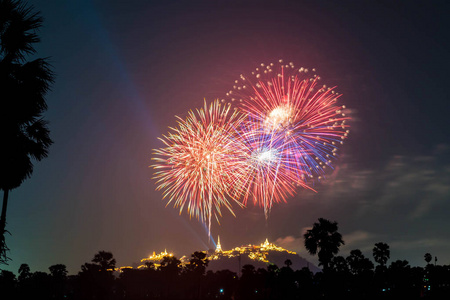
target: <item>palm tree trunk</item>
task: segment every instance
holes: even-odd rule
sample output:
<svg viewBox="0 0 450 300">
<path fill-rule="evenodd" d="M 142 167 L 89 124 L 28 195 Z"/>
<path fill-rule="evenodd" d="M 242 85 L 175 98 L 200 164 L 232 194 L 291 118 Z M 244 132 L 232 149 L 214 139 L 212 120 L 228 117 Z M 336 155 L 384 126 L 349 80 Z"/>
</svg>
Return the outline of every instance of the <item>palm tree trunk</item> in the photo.
<svg viewBox="0 0 450 300">
<path fill-rule="evenodd" d="M 2 209 L 0 220 L 0 264 L 6 264 L 9 259 L 6 254 L 8 250 L 5 239 L 6 239 L 5 235 L 6 231 L 5 229 L 6 225 L 6 214 L 9 189 L 5 189 L 4 192 L 3 200 Z"/>
<path fill-rule="evenodd" d="M 6 216 L 8 197 L 9 193 L 9 189 L 5 189 L 4 192 L 2 208 L 0 220 L 0 233 L 3 235 L 6 223 Z"/>
</svg>

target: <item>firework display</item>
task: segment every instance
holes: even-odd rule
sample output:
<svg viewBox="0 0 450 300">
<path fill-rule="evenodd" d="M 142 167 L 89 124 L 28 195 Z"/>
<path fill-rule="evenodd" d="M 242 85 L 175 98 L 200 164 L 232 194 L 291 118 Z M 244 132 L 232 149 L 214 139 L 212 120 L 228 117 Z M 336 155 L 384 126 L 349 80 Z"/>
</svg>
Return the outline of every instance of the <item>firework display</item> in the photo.
<svg viewBox="0 0 450 300">
<path fill-rule="evenodd" d="M 209 235 L 212 215 L 218 220 L 223 206 L 234 215 L 232 204 L 245 207 L 249 201 L 264 208 L 266 220 L 274 203 L 286 202 L 287 198 L 294 195 L 298 187 L 314 190 L 310 185 L 324 177 L 327 168 L 332 169 L 337 155 L 337 149 L 347 137 L 349 132 L 344 105 L 338 105 L 337 101 L 340 95 L 332 88 L 319 84 L 320 77 L 304 68 L 296 68 L 293 63 L 284 64 L 281 59 L 278 63 L 262 64 L 249 76 L 241 75 L 227 95 L 227 99 L 215 100 L 208 106 L 205 100 L 204 107 L 195 111 L 190 111 L 185 119 L 178 117 L 178 126 L 160 139 L 166 147 L 154 150 L 155 176 L 158 190 L 162 190 L 165 198 L 182 212 L 185 207 L 190 215 L 208 224 Z"/>
<path fill-rule="evenodd" d="M 236 104 L 242 112 L 249 115 L 249 120 L 255 123 L 271 137 L 282 135 L 284 147 L 290 150 L 283 153 L 290 157 L 283 159 L 291 163 L 295 162 L 298 176 L 303 179 L 313 178 L 322 179 L 327 167 L 332 168 L 338 146 L 342 144 L 349 132 L 346 122 L 349 118 L 344 113 L 345 105 L 337 105 L 337 100 L 340 96 L 335 89 L 319 84 L 320 77 L 316 75 L 304 68 L 296 68 L 292 62 L 285 65 L 281 59 L 278 63 L 261 64 L 250 76 L 241 75 L 227 95 L 227 99 Z"/>
<path fill-rule="evenodd" d="M 172 132 L 160 139 L 167 147 L 153 151 L 158 157 L 153 158 L 156 163 L 152 166 L 156 169 L 157 189 L 163 189 L 164 198 L 168 197 L 168 204 L 173 202 L 175 207 L 180 207 L 180 214 L 186 206 L 189 215 L 196 217 L 204 222 L 208 221 L 210 227 L 212 215 L 221 215 L 221 207 L 225 207 L 234 215 L 230 201 L 240 204 L 233 195 L 237 195 L 235 191 L 237 178 L 244 165 L 242 148 L 237 137 L 237 130 L 245 116 L 235 111 L 231 112 L 230 105 L 223 105 L 217 100 L 208 106 L 205 100 L 204 108 L 190 112 L 185 120 L 177 116 L 178 128 L 170 128 Z"/>
<path fill-rule="evenodd" d="M 291 150 L 286 143 L 284 137 L 276 132 L 268 133 L 255 122 L 244 122 L 241 127 L 241 137 L 246 155 L 245 159 L 246 167 L 241 173 L 239 177 L 239 191 L 241 195 L 242 202 L 245 206 L 250 198 L 255 205 L 263 207 L 266 219 L 267 219 L 273 203 L 286 202 L 287 197 L 294 195 L 297 186 L 301 185 L 307 187 L 302 177 L 297 175 L 303 170 L 296 169 L 297 165 L 296 161 L 291 161 L 292 155 L 288 154 Z"/>
</svg>

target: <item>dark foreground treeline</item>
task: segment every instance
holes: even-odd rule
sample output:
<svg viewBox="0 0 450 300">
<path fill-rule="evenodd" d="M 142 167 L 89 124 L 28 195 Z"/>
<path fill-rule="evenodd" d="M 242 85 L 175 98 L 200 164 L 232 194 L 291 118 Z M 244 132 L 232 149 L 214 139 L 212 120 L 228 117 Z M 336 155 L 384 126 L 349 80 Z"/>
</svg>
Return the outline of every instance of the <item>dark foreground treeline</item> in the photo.
<svg viewBox="0 0 450 300">
<path fill-rule="evenodd" d="M 339 256 L 334 257 L 326 271 L 314 274 L 306 268 L 294 271 L 288 259 L 281 268 L 271 264 L 266 268 L 255 269 L 252 265 L 244 265 L 239 275 L 227 270 L 214 272 L 205 270 L 209 262 L 203 252 L 194 252 L 188 265 L 182 266 L 180 260 L 174 257 L 167 256 L 158 267 L 150 263 L 143 269 L 126 269 L 118 275 L 109 270 L 115 267 L 115 261 L 111 253 L 102 251 L 96 254 L 92 262 L 84 264 L 77 275 L 68 276 L 65 265 L 54 265 L 49 268 L 50 273 L 40 272 L 31 272 L 27 264 L 20 266 L 18 278 L 12 272 L 3 270 L 0 274 L 0 299 L 109 299 L 113 300 L 118 299 L 235 299 L 311 299 L 343 297 L 347 299 L 450 299 L 450 266 L 427 264 L 426 268 L 409 266 L 407 261 L 394 261 L 388 266 L 379 265 L 375 268 L 372 262 L 363 256 L 359 250 L 353 250 L 347 258 Z"/>
</svg>

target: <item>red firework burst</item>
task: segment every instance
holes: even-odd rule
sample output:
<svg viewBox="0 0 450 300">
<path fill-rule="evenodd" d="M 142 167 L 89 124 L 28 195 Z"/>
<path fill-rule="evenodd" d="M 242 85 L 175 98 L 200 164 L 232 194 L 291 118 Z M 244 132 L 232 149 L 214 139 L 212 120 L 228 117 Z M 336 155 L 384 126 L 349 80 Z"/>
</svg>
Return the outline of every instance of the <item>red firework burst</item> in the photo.
<svg viewBox="0 0 450 300">
<path fill-rule="evenodd" d="M 195 216 L 203 222 L 208 221 L 208 227 L 210 232 L 212 214 L 218 219 L 221 214 L 221 207 L 225 207 L 234 215 L 231 203 L 234 202 L 241 206 L 236 197 L 238 195 L 236 182 L 244 166 L 245 161 L 241 158 L 245 156 L 240 141 L 237 137 L 237 129 L 244 120 L 244 116 L 236 111 L 231 111 L 230 105 L 223 105 L 216 99 L 209 107 L 204 102 L 204 108 L 196 110 L 196 114 L 191 110 L 186 119 L 178 118 L 178 128 L 172 128 L 169 134 L 160 139 L 167 147 L 154 150 L 154 154 L 158 156 L 152 159 L 156 162 L 153 166 L 156 170 L 154 177 L 157 181 L 157 190 L 163 190 L 164 198 L 168 198 L 168 204 L 173 202 L 175 207 L 180 207 L 180 215 L 186 206 L 190 217 Z"/>
</svg>

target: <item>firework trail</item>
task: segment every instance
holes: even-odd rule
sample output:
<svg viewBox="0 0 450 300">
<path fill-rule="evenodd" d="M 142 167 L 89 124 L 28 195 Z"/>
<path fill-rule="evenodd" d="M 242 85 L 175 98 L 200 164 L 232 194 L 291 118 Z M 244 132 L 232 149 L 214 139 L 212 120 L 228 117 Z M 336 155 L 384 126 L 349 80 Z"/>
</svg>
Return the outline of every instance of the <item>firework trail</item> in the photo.
<svg viewBox="0 0 450 300">
<path fill-rule="evenodd" d="M 204 223 L 208 222 L 208 229 L 210 234 L 212 214 L 217 218 L 221 215 L 221 206 L 226 207 L 234 216 L 231 201 L 243 206 L 234 196 L 238 195 L 236 182 L 245 166 L 243 147 L 237 136 L 237 129 L 243 121 L 245 116 L 236 111 L 232 111 L 230 105 L 222 104 L 216 100 L 208 106 L 205 101 L 204 108 L 189 112 L 185 120 L 177 116 L 178 122 L 178 128 L 170 128 L 172 132 L 160 139 L 167 147 L 154 150 L 154 154 L 159 157 L 152 158 L 155 162 L 152 168 L 156 169 L 154 177 L 157 181 L 157 190 L 163 190 L 164 198 L 168 198 L 167 206 L 173 202 L 175 207 L 179 207 L 181 213 L 186 206 L 190 217 L 194 216 Z"/>
<path fill-rule="evenodd" d="M 227 98 L 236 104 L 242 112 L 249 115 L 249 120 L 255 123 L 254 127 L 260 127 L 269 136 L 277 140 L 281 134 L 283 140 L 284 156 L 283 160 L 288 161 L 292 169 L 296 169 L 298 179 L 306 180 L 313 178 L 322 179 L 328 166 L 332 169 L 338 147 L 348 135 L 349 131 L 346 122 L 349 118 L 344 113 L 345 105 L 337 105 L 337 100 L 340 96 L 335 90 L 319 83 L 320 77 L 316 75 L 308 75 L 309 70 L 304 68 L 296 68 L 293 63 L 285 64 L 280 59 L 279 63 L 262 64 L 249 76 L 240 75 L 240 79 L 236 80 L 232 90 L 227 93 Z M 295 162 L 295 167 L 291 166 Z"/>
</svg>

